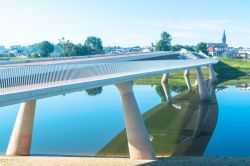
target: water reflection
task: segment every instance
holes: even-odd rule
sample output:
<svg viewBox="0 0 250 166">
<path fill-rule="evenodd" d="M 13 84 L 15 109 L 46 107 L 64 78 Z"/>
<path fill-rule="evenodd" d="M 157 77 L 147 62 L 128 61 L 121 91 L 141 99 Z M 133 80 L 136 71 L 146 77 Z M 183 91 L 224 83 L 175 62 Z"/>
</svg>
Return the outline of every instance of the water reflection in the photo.
<svg viewBox="0 0 250 166">
<path fill-rule="evenodd" d="M 236 87 L 237 89 L 246 91 L 250 91 L 250 84 L 240 84 L 242 85 L 237 85 Z"/>
<path fill-rule="evenodd" d="M 88 95 L 90 96 L 94 96 L 98 95 L 102 93 L 103 89 L 102 87 L 97 87 L 99 88 L 93 88 L 85 90 Z"/>
<path fill-rule="evenodd" d="M 162 102 L 166 102 L 168 101 L 167 98 L 173 98 L 171 97 L 167 97 L 168 95 L 171 96 L 171 92 L 172 91 L 176 93 L 179 94 L 177 93 L 181 93 L 186 90 L 187 90 L 187 87 L 185 86 L 179 85 L 175 85 L 170 87 L 166 86 L 166 85 L 165 83 L 165 88 L 164 85 L 164 84 L 160 85 L 156 85 L 155 88 L 156 92 L 160 97 Z M 164 91 L 164 88 L 167 89 L 171 89 L 171 91 L 170 90 L 168 90 Z M 170 94 L 167 94 L 168 93 Z"/>
<path fill-rule="evenodd" d="M 187 90 L 182 92 L 176 96 L 169 102 L 162 100 L 162 102 L 151 109 L 143 115 L 146 127 L 147 127 L 153 146 L 158 156 L 195 155 L 199 156 L 203 154 L 209 142 L 215 128 L 218 116 L 218 106 L 216 97 L 215 92 L 215 84 L 209 83 L 209 87 L 212 98 L 212 100 L 208 102 L 202 101 L 202 103 L 199 99 L 199 95 L 196 89 L 192 91 Z M 97 153 L 97 155 L 128 156 L 128 151 L 126 135 L 125 130 L 123 130 Z M 161 97 L 163 99 L 164 97 L 163 87 L 156 88 L 157 92 Z"/>
</svg>

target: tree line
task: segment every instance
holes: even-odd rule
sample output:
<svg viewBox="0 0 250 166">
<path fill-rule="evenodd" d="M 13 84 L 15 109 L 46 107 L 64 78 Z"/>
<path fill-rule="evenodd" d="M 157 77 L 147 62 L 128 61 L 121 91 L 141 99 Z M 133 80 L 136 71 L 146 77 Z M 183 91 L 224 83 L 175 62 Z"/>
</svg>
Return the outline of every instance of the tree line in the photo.
<svg viewBox="0 0 250 166">
<path fill-rule="evenodd" d="M 59 41 L 55 46 L 54 44 L 49 42 L 50 41 L 43 41 L 37 44 L 37 50 L 41 57 L 46 57 L 50 56 L 51 53 L 53 53 L 56 47 L 60 48 L 61 54 L 61 56 L 67 57 L 70 56 L 80 56 L 98 54 L 103 54 L 104 52 L 102 42 L 103 41 L 99 38 L 94 36 L 90 36 L 85 40 L 84 44 L 78 43 L 80 44 L 75 44 L 67 40 L 63 37 L 57 41 Z M 32 53 L 31 56 L 34 57 L 38 57 L 40 56 L 36 53 Z"/>
<path fill-rule="evenodd" d="M 57 44 L 50 43 L 49 41 L 43 41 L 37 44 L 33 45 L 28 48 L 30 48 L 31 56 L 34 57 L 47 57 L 51 55 L 54 51 L 59 49 L 60 55 L 61 56 L 67 57 L 72 56 L 82 56 L 87 55 L 102 54 L 104 53 L 104 49 L 102 44 L 102 40 L 100 38 L 93 36 L 91 36 L 87 38 L 83 44 L 79 43 L 80 44 L 75 44 L 67 40 L 63 37 L 59 39 Z M 203 42 L 198 43 L 196 46 L 180 45 L 181 44 L 173 45 L 171 44 L 172 40 L 172 38 L 170 34 L 166 32 L 162 32 L 160 39 L 156 44 L 155 49 L 157 51 L 179 51 L 183 48 L 188 50 L 191 51 L 197 51 L 197 52 L 201 51 L 206 54 L 208 54 L 207 48 L 207 44 Z"/>
<path fill-rule="evenodd" d="M 207 48 L 207 44 L 203 42 L 198 43 L 196 46 L 181 45 L 177 44 L 179 45 L 173 45 L 171 44 L 172 40 L 172 38 L 170 34 L 166 32 L 163 32 L 161 35 L 161 36 L 160 40 L 156 43 L 156 51 L 179 51 L 183 48 L 188 50 L 189 51 L 194 51 L 198 52 L 201 51 L 206 54 L 208 54 Z"/>
</svg>

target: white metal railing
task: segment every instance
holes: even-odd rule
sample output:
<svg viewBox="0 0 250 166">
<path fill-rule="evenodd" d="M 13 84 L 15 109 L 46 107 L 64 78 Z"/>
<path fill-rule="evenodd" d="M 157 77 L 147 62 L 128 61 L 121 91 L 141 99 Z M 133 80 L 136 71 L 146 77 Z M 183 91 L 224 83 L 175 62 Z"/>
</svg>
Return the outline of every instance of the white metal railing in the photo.
<svg viewBox="0 0 250 166">
<path fill-rule="evenodd" d="M 83 64 L 75 63 L 63 64 L 35 65 L 3 67 L 0 66 L 0 95 L 25 91 L 32 91 L 32 90 L 65 85 L 71 84 L 91 81 L 95 80 L 99 80 L 124 76 L 131 76 L 140 74 L 140 76 L 147 76 L 160 73 L 169 70 L 179 70 L 198 66 L 202 66 L 212 64 L 218 62 L 213 59 L 201 59 L 199 60 L 169 60 L 149 61 L 125 62 L 115 63 L 93 64 Z"/>
</svg>

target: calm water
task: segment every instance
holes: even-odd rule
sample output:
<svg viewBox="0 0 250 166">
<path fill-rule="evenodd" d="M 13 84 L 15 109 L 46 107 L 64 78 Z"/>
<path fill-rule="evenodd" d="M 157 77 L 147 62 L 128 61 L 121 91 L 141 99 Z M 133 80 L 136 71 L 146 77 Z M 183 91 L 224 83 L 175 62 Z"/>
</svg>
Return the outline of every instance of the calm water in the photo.
<svg viewBox="0 0 250 166">
<path fill-rule="evenodd" d="M 141 112 L 144 116 L 145 122 L 157 153 L 161 155 L 193 155 L 216 156 L 250 156 L 250 136 L 249 132 L 250 128 L 250 91 L 240 90 L 235 86 L 214 89 L 216 93 L 211 103 L 200 103 L 196 93 L 189 93 L 175 89 L 179 93 L 172 91 L 173 101 L 170 103 L 165 102 L 162 89 L 159 87 L 148 85 L 135 85 L 134 90 Z M 108 86 L 103 88 L 102 93 L 95 96 L 89 96 L 85 91 L 44 99 L 37 101 L 37 106 L 33 134 L 31 154 L 36 155 L 121 155 L 127 155 L 127 149 L 122 108 L 119 94 L 117 90 L 114 86 Z M 0 153 L 4 154 L 6 150 L 19 107 L 19 105 L 14 105 L 0 108 Z"/>
</svg>

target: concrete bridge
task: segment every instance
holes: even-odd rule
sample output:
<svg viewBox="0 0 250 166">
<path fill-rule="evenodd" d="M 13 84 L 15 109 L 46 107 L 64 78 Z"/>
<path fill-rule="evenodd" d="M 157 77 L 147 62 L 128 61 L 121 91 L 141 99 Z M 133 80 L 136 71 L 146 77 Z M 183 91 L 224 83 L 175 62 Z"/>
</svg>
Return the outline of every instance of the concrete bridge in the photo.
<svg viewBox="0 0 250 166">
<path fill-rule="evenodd" d="M 197 81 L 200 100 L 211 100 L 211 96 L 203 76 L 201 68 L 205 66 L 209 67 L 211 81 L 217 80 L 211 65 L 217 63 L 217 59 L 209 59 L 201 55 L 198 57 L 191 53 L 171 52 L 155 52 L 151 53 L 135 54 L 121 56 L 99 57 L 90 58 L 68 59 L 32 61 L 10 62 L 0 62 L 0 106 L 5 106 L 18 103 L 22 103 L 19 111 L 7 150 L 6 155 L 29 155 L 31 146 L 32 132 L 36 102 L 39 99 L 98 87 L 115 84 L 121 95 L 126 127 L 130 157 L 133 159 L 146 159 L 151 160 L 155 159 L 155 153 L 152 146 L 135 98 L 132 87 L 134 80 L 145 77 L 156 75 L 163 74 L 162 82 L 167 84 L 169 73 L 186 70 L 185 77 L 189 90 L 191 90 L 191 86 L 189 78 L 189 69 L 195 69 L 197 74 Z M 169 88 L 165 88 L 166 94 Z"/>
</svg>

